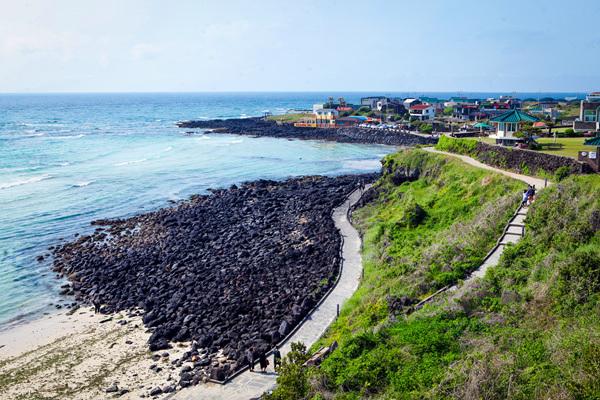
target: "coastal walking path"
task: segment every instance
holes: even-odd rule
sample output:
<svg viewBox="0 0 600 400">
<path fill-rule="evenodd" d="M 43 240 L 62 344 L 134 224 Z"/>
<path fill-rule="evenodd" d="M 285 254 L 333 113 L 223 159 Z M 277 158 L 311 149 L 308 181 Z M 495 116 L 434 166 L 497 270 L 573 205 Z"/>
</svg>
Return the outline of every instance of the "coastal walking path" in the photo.
<svg viewBox="0 0 600 400">
<path fill-rule="evenodd" d="M 480 162 L 468 156 L 437 150 L 432 147 L 427 147 L 422 149 L 432 153 L 442 154 L 460 159 L 464 162 L 473 166 L 484 169 L 493 171 L 504 175 L 524 182 L 530 185 L 535 185 L 538 190 L 544 189 L 546 181 L 543 179 L 520 174 L 496 168 Z"/>
<path fill-rule="evenodd" d="M 529 208 L 520 206 L 506 226 L 502 235 L 498 240 L 494 247 L 485 258 L 483 263 L 464 280 L 460 286 L 456 285 L 449 287 L 444 291 L 453 293 L 448 300 L 459 299 L 472 284 L 476 280 L 483 277 L 489 268 L 497 265 L 504 250 L 506 245 L 516 243 L 524 236 L 525 230 L 525 219 Z M 504 175 L 524 182 L 530 185 L 535 185 L 538 190 L 542 190 L 547 185 L 552 183 L 542 179 L 520 174 L 496 168 L 482 163 L 468 156 L 447 152 L 437 150 L 431 147 L 428 147 L 423 150 L 434 153 L 455 157 L 470 165 L 480 168 L 496 172 Z"/>
<path fill-rule="evenodd" d="M 308 348 L 323 335 L 329 325 L 336 319 L 338 306 L 341 308 L 345 301 L 355 292 L 358 287 L 362 273 L 361 238 L 348 219 L 348 210 L 362 197 L 362 191 L 356 189 L 346 200 L 343 204 L 335 209 L 332 216 L 335 224 L 343 238 L 341 275 L 337 284 L 324 300 L 302 324 L 298 330 L 284 343 L 280 350 L 283 356 L 289 352 L 292 342 L 303 342 Z M 172 395 L 169 399 L 186 400 L 194 400 L 198 399 L 209 400 L 225 399 L 232 400 L 246 400 L 260 397 L 263 393 L 271 390 L 275 387 L 277 375 L 273 369 L 272 357 L 270 357 L 270 363 L 267 373 L 245 371 L 227 383 L 223 385 L 213 383 L 201 384 L 191 388 L 187 388 Z M 365 185 L 366 190 L 372 185 Z"/>
<path fill-rule="evenodd" d="M 516 244 L 525 234 L 525 219 L 529 208 L 520 206 L 506 226 L 502 235 L 492 250 L 487 255 L 481 265 L 475 270 L 463 281 L 461 285 L 455 285 L 448 288 L 446 292 L 451 293 L 447 300 L 456 300 L 463 296 L 467 289 L 477 280 L 484 277 L 486 272 L 489 268 L 497 265 L 504 250 L 507 244 Z"/>
</svg>

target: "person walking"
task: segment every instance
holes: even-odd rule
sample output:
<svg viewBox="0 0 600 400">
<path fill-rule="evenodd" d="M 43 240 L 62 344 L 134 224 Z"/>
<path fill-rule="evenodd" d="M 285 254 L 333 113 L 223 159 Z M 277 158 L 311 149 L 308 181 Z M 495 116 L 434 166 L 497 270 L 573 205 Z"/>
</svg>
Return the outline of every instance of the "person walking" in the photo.
<svg viewBox="0 0 600 400">
<path fill-rule="evenodd" d="M 528 191 L 529 190 L 524 190 L 523 193 L 522 197 L 522 201 L 521 206 L 523 207 L 527 205 L 529 196 Z"/>
<path fill-rule="evenodd" d="M 279 368 L 281 365 L 281 354 L 276 345 L 273 350 L 274 370 L 277 372 Z"/>
<path fill-rule="evenodd" d="M 266 356 L 266 355 L 264 351 L 260 353 L 259 358 L 259 363 L 261 370 L 261 372 L 266 373 L 267 367 L 269 363 Z"/>
<path fill-rule="evenodd" d="M 101 306 L 101 302 L 100 302 L 98 297 L 93 297 L 92 302 L 94 309 L 94 313 L 97 314 L 100 312 Z"/>
<path fill-rule="evenodd" d="M 254 357 L 254 349 L 252 346 L 250 349 L 246 350 L 246 357 L 248 361 L 250 371 L 254 371 L 254 366 L 255 362 Z"/>
</svg>

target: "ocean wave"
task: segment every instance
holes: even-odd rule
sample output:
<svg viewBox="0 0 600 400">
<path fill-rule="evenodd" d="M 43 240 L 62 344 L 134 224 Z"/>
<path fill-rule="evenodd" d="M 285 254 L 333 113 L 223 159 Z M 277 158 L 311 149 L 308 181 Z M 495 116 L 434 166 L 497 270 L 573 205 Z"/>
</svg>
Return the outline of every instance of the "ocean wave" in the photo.
<svg viewBox="0 0 600 400">
<path fill-rule="evenodd" d="M 168 152 L 173 150 L 173 147 L 171 146 L 169 146 L 162 151 L 164 152 Z"/>
<path fill-rule="evenodd" d="M 203 135 L 199 136 L 195 139 L 198 140 L 208 140 L 212 139 L 208 136 L 206 135 Z"/>
<path fill-rule="evenodd" d="M 128 165 L 141 163 L 147 161 L 146 157 L 145 159 L 144 157 L 143 159 L 127 161 L 114 164 L 114 166 L 124 166 Z"/>
<path fill-rule="evenodd" d="M 73 187 L 85 187 L 93 183 L 94 183 L 93 179 L 92 181 L 88 181 L 76 182 L 76 183 L 71 186 Z"/>
<path fill-rule="evenodd" d="M 61 140 L 66 139 L 74 139 L 81 138 L 87 136 L 84 134 L 78 134 L 80 135 L 75 135 L 57 136 L 50 136 L 47 138 L 52 139 L 57 139 Z"/>
<path fill-rule="evenodd" d="M 52 177 L 50 174 L 45 174 L 43 175 L 29 178 L 15 181 L 6 183 L 0 183 L 0 190 L 2 189 L 6 189 L 18 186 L 26 185 L 27 184 L 39 182 L 44 180 L 49 179 Z"/>
</svg>

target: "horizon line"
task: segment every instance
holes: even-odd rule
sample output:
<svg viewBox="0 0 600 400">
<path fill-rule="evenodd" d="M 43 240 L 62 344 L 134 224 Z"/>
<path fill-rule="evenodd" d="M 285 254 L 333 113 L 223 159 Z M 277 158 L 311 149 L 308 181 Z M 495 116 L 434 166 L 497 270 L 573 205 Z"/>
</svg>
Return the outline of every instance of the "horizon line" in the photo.
<svg viewBox="0 0 600 400">
<path fill-rule="evenodd" d="M 443 90 L 438 91 L 434 90 L 307 90 L 303 91 L 297 90 L 267 90 L 263 91 L 251 90 L 242 90 L 238 91 L 230 90 L 224 90 L 222 91 L 38 91 L 24 91 L 20 92 L 16 91 L 0 92 L 0 95 L 41 95 L 80 94 L 244 94 L 287 93 L 359 93 L 363 94 L 366 93 L 447 93 L 451 94 L 462 93 L 470 93 L 474 94 L 481 93 L 503 93 L 512 94 L 517 93 L 540 94 L 554 94 L 558 93 L 565 94 L 587 94 L 595 91 L 594 90 L 582 91 L 573 90 L 573 91 L 556 90 L 552 91 L 530 91 L 524 90 L 520 91 L 510 90 Z"/>
</svg>

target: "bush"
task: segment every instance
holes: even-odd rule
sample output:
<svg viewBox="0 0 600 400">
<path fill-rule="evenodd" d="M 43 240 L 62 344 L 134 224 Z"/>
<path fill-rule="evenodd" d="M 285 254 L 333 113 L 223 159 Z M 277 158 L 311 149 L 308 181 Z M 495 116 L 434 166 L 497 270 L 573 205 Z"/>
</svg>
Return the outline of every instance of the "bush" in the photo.
<svg viewBox="0 0 600 400">
<path fill-rule="evenodd" d="M 277 386 L 272 394 L 263 396 L 263 400 L 288 400 L 301 399 L 306 397 L 309 391 L 308 370 L 303 365 L 309 358 L 304 344 L 298 342 L 291 344 L 291 351 L 282 359 L 282 363 L 279 370 L 279 375 L 277 379 Z"/>
<path fill-rule="evenodd" d="M 438 150 L 450 152 L 459 154 L 468 155 L 474 155 L 476 151 L 478 141 L 471 139 L 460 139 L 450 138 L 444 135 L 445 136 L 441 136 L 435 148 Z"/>
<path fill-rule="evenodd" d="M 558 168 L 555 173 L 555 177 L 557 181 L 561 181 L 570 175 L 571 172 L 568 166 L 562 166 Z"/>
<path fill-rule="evenodd" d="M 429 134 L 432 133 L 433 130 L 433 126 L 430 124 L 422 124 L 421 126 L 420 124 L 419 130 L 420 132 Z"/>
</svg>

